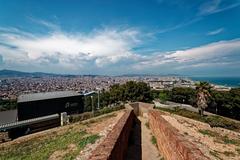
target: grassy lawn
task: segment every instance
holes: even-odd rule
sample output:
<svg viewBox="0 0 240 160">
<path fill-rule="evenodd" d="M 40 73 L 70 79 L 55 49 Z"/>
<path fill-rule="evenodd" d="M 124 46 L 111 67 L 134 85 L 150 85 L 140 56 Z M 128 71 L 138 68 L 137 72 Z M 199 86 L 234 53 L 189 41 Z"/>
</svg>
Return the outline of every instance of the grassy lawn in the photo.
<svg viewBox="0 0 240 160">
<path fill-rule="evenodd" d="M 155 108 L 157 109 L 168 112 L 170 113 L 179 115 L 185 117 L 189 118 L 206 123 L 207 123 L 212 127 L 220 127 L 231 130 L 235 131 L 240 132 L 240 122 L 238 123 L 229 119 L 219 116 L 212 115 L 206 116 L 200 116 L 198 113 L 189 111 L 185 109 L 180 109 L 176 107 L 174 110 L 162 108 Z"/>
<path fill-rule="evenodd" d="M 80 131 L 69 130 L 69 131 L 62 135 L 58 135 L 54 136 L 50 135 L 49 138 L 45 139 L 38 139 L 32 140 L 19 144 L 6 148 L 1 148 L 0 151 L 0 160 L 10 159 L 13 160 L 45 160 L 49 158 L 55 151 L 66 152 L 62 155 L 63 160 L 64 159 L 74 159 L 85 146 L 90 143 L 94 143 L 99 137 L 98 135 L 90 135 L 88 134 L 84 131 Z M 69 145 L 71 145 L 75 146 L 74 150 L 71 150 L 71 152 L 67 152 Z"/>
</svg>

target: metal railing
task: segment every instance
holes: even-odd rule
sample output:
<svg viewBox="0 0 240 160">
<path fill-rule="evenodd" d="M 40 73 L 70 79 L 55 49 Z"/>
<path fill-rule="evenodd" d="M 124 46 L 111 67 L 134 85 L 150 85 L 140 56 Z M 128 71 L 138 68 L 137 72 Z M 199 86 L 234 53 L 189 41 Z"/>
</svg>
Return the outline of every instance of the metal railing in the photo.
<svg viewBox="0 0 240 160">
<path fill-rule="evenodd" d="M 45 116 L 31 119 L 20 121 L 9 123 L 0 125 L 0 131 L 4 131 L 14 128 L 21 127 L 33 124 L 42 122 L 55 119 L 59 118 L 59 114 L 53 114 L 51 115 Z"/>
</svg>

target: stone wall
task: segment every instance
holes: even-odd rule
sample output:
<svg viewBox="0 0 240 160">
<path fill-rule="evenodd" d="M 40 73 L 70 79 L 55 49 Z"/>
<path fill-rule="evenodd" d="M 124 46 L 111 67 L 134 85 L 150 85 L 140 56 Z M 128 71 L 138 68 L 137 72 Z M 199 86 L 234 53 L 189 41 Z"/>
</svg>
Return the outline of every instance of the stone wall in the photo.
<svg viewBox="0 0 240 160">
<path fill-rule="evenodd" d="M 148 111 L 152 109 L 153 109 L 154 105 L 154 104 L 147 103 L 141 102 L 133 102 L 135 103 L 126 104 L 125 107 L 127 108 L 131 108 L 133 109 L 136 116 L 143 116 L 143 117 L 147 116 Z"/>
<path fill-rule="evenodd" d="M 148 117 L 148 112 L 153 109 L 154 105 L 154 104 L 147 103 L 139 102 L 139 116 Z"/>
<path fill-rule="evenodd" d="M 135 115 L 138 116 L 139 114 L 139 103 L 137 102 L 133 102 L 135 103 L 125 104 L 125 108 L 130 109 L 130 110 L 133 109 Z"/>
<path fill-rule="evenodd" d="M 157 142 L 158 148 L 166 160 L 205 160 L 210 159 L 204 155 L 197 147 L 186 139 L 180 134 L 179 134 L 177 129 L 175 128 L 162 117 L 160 111 L 153 110 L 149 111 L 149 122 L 150 128 L 152 131 L 157 140 Z"/>
<path fill-rule="evenodd" d="M 125 113 L 114 127 L 107 136 L 105 140 L 93 151 L 91 156 L 90 156 L 89 160 L 124 160 L 124 156 L 125 156 L 127 151 L 128 141 L 131 130 L 135 116 L 133 110 L 129 110 L 127 109 Z"/>
</svg>

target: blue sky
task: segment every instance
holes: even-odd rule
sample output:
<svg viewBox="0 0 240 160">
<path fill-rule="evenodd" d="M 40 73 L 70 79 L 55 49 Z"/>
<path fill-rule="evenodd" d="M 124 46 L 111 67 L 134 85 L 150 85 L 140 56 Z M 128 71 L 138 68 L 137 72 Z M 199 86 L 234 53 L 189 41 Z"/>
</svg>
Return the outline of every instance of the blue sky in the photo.
<svg viewBox="0 0 240 160">
<path fill-rule="evenodd" d="M 240 76 L 240 0 L 144 0 L 123 0 L 119 1 L 111 0 L 25 0 L 20 1 L 16 0 L 0 0 L 0 69 L 10 69 L 33 72 L 37 71 L 58 73 L 75 74 L 97 74 L 112 75 L 136 73 L 141 74 L 173 74 L 207 76 Z"/>
</svg>

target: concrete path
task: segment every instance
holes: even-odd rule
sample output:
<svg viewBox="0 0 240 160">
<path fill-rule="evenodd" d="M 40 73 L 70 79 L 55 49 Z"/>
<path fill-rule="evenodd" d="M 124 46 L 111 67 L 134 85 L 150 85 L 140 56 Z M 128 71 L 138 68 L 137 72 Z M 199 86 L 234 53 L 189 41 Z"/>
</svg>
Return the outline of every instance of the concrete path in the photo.
<svg viewBox="0 0 240 160">
<path fill-rule="evenodd" d="M 190 105 L 178 103 L 168 101 L 166 102 L 167 104 L 160 103 L 159 101 L 154 101 L 156 100 L 153 101 L 156 107 L 170 109 L 174 109 L 175 107 L 179 107 L 181 109 L 185 109 L 189 111 L 198 113 L 198 109 Z M 209 113 L 211 112 L 204 111 L 204 114 L 207 115 L 215 115 L 211 113 Z"/>
</svg>

